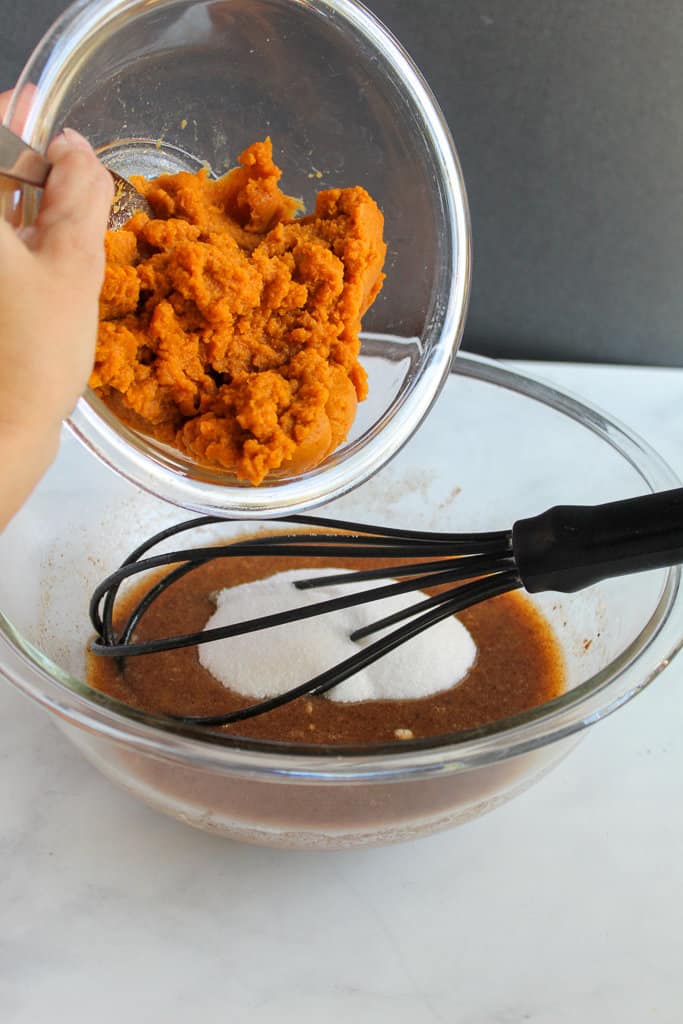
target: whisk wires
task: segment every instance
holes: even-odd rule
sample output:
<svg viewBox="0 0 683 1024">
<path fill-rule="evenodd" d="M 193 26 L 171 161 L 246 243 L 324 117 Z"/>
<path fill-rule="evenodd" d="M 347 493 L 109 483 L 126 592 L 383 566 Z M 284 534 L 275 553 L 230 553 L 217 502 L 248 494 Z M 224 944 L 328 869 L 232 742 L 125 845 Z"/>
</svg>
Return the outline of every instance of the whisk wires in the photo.
<svg viewBox="0 0 683 1024">
<path fill-rule="evenodd" d="M 209 716 L 167 716 L 186 723 L 213 726 L 234 723 L 276 709 L 304 695 L 322 694 L 425 630 L 465 608 L 521 586 L 512 551 L 511 531 L 481 534 L 438 534 L 380 528 L 343 520 L 298 516 L 276 521 L 313 527 L 315 531 L 271 534 L 205 547 L 179 549 L 154 555 L 149 553 L 159 544 L 185 532 L 226 521 L 217 517 L 203 516 L 169 527 L 141 544 L 94 590 L 90 605 L 90 618 L 97 636 L 90 646 L 94 655 L 124 659 L 199 645 L 277 626 L 431 587 L 446 587 L 438 593 L 352 633 L 351 639 L 358 641 L 400 623 L 398 628 L 365 646 L 349 658 L 284 693 L 228 713 Z M 331 584 L 348 585 L 391 578 L 393 582 L 262 617 L 244 620 L 224 627 L 147 640 L 134 640 L 134 632 L 155 601 L 180 579 L 211 560 L 246 556 L 386 559 L 401 559 L 404 564 L 346 572 L 336 575 L 314 576 L 295 585 L 302 589 Z M 137 575 L 169 566 L 173 568 L 154 583 L 128 614 L 118 633 L 114 624 L 116 603 L 122 584 Z"/>
</svg>

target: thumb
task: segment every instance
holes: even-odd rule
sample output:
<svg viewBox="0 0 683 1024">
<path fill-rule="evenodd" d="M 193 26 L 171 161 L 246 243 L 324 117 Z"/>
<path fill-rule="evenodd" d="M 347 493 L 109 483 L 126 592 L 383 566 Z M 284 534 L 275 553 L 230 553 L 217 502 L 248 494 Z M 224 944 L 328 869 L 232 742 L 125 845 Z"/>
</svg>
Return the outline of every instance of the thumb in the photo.
<svg viewBox="0 0 683 1024">
<path fill-rule="evenodd" d="M 32 249 L 55 263 L 60 272 L 68 274 L 72 267 L 76 267 L 79 276 L 89 264 L 100 278 L 102 271 L 105 235 L 114 188 L 111 176 L 98 159 L 87 141 L 71 129 L 66 129 L 50 145 L 47 156 L 53 165 L 46 184 L 37 219 L 31 230 L 29 244 Z"/>
</svg>

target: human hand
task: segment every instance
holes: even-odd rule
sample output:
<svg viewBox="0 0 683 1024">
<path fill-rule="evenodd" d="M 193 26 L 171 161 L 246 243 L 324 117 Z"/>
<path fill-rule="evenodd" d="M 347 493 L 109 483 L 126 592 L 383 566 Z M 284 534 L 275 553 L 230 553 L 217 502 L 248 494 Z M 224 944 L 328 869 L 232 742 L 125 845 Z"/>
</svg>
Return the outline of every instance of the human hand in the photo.
<svg viewBox="0 0 683 1024">
<path fill-rule="evenodd" d="M 47 157 L 53 163 L 35 224 L 19 232 L 0 219 L 0 453 L 3 464 L 3 484 L 0 494 L 0 530 L 32 490 L 57 453 L 61 421 L 68 416 L 85 386 L 93 364 L 98 318 L 98 300 L 104 273 L 104 238 L 113 192 L 112 178 L 97 159 L 88 142 L 68 128 L 49 147 Z M 5 115 L 11 94 L 0 94 L 0 117 Z"/>
</svg>

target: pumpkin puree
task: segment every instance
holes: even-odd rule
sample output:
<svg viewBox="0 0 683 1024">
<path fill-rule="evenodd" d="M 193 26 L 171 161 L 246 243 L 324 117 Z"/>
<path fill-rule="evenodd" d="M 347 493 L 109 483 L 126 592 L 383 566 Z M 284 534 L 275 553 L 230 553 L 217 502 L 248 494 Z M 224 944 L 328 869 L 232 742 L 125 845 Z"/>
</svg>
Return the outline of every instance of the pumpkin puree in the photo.
<svg viewBox="0 0 683 1024">
<path fill-rule="evenodd" d="M 319 464 L 346 436 L 367 389 L 366 374 L 358 361 L 361 318 L 381 288 L 385 251 L 382 213 L 363 187 L 326 190 L 318 195 L 314 214 L 294 219 L 300 204 L 277 187 L 282 171 L 273 163 L 270 139 L 249 146 L 238 159 L 241 166 L 215 181 L 204 171 L 132 180 L 151 205 L 154 218 L 138 212 L 122 230 L 107 232 L 107 267 L 101 296 L 98 344 L 90 384 L 113 411 L 132 426 L 174 446 L 201 463 L 222 468 L 256 485 L 270 472 L 301 473 Z"/>
</svg>

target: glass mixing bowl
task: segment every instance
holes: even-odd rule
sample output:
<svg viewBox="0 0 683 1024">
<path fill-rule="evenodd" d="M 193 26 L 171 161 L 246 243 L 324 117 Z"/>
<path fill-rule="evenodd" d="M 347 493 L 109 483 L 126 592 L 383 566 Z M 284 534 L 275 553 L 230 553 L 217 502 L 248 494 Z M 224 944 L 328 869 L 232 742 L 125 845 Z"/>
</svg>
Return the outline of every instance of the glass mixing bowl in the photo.
<svg viewBox="0 0 683 1024">
<path fill-rule="evenodd" d="M 574 595 L 541 594 L 533 598 L 551 622 L 564 654 L 568 689 L 560 698 L 522 715 L 471 732 L 359 749 L 329 749 L 250 741 L 178 727 L 128 709 L 89 689 L 83 682 L 84 649 L 89 637 L 88 598 L 94 587 L 143 537 L 183 517 L 176 511 L 112 474 L 67 436 L 55 467 L 0 538 L 0 672 L 48 711 L 69 739 L 107 776 L 154 807 L 195 826 L 245 841 L 302 848 L 338 848 L 411 838 L 464 822 L 495 807 L 532 783 L 570 751 L 587 728 L 634 696 L 669 662 L 683 642 L 683 598 L 680 569 L 662 570 L 606 582 Z M 509 528 L 513 521 L 559 503 L 598 503 L 679 485 L 675 475 L 650 448 L 606 416 L 556 390 L 480 359 L 460 354 L 442 396 L 423 427 L 392 463 L 358 490 L 328 506 L 329 515 L 427 530 L 472 531 Z M 378 357 L 374 373 L 388 373 L 386 359 Z"/>
<path fill-rule="evenodd" d="M 70 421 L 75 433 L 103 460 L 146 490 L 187 508 L 252 516 L 299 511 L 338 496 L 372 475 L 398 451 L 422 421 L 442 387 L 461 337 L 469 287 L 469 225 L 465 191 L 457 158 L 446 124 L 426 84 L 402 48 L 369 12 L 351 0 L 77 0 L 48 32 L 24 68 L 5 122 L 10 124 L 21 89 L 31 82 L 36 87 L 23 137 L 43 152 L 51 136 L 67 123 L 88 137 L 109 167 L 125 175 L 196 170 L 206 164 L 216 176 L 235 165 L 238 154 L 250 143 L 271 135 L 287 193 L 298 195 L 310 211 L 321 188 L 359 184 L 367 188 L 383 209 L 388 250 L 385 287 L 365 319 L 365 329 L 394 336 L 388 346 L 400 345 L 406 357 L 372 386 L 371 398 L 361 405 L 348 440 L 320 466 L 304 475 L 268 479 L 259 489 L 239 482 L 224 472 L 199 466 L 176 451 L 126 427 L 90 392 L 79 404 Z M 36 213 L 35 197 L 27 196 L 23 215 L 28 223 Z"/>
</svg>

